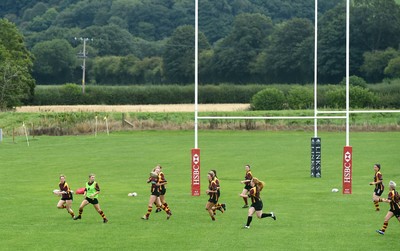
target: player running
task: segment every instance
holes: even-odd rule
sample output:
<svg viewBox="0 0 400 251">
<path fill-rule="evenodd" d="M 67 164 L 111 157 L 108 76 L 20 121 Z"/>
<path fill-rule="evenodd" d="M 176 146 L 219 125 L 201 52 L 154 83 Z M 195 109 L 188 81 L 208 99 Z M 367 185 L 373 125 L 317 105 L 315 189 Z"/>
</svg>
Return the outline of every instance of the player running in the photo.
<svg viewBox="0 0 400 251">
<path fill-rule="evenodd" d="M 394 181 L 390 181 L 389 184 L 389 191 L 388 198 L 379 198 L 379 202 L 385 202 L 390 204 L 390 208 L 387 214 L 386 214 L 382 228 L 379 230 L 375 231 L 383 236 L 388 226 L 389 221 L 394 215 L 398 220 L 400 223 L 400 197 L 397 191 L 396 190 L 396 184 Z"/>
<path fill-rule="evenodd" d="M 213 209 L 214 215 L 216 215 L 216 210 L 218 210 L 224 213 L 226 209 L 226 204 L 224 203 L 219 203 L 219 201 L 221 193 L 220 184 L 217 174 L 216 170 L 211 170 L 214 174 L 214 180 L 217 186 L 217 203 L 214 205 L 212 209 Z"/>
<path fill-rule="evenodd" d="M 250 165 L 246 164 L 248 165 L 245 165 L 245 172 L 246 170 L 245 176 L 245 180 L 243 180 L 242 179 L 241 184 L 245 184 L 245 186 L 241 194 L 241 196 L 243 199 L 245 204 L 244 204 L 243 208 L 248 208 L 248 197 L 243 195 L 247 195 L 251 188 L 250 183 L 253 177 L 250 169 L 251 169 Z"/>
<path fill-rule="evenodd" d="M 262 199 L 261 201 L 260 193 L 263 189 L 265 182 L 261 181 L 254 177 L 251 181 L 250 184 L 252 187 L 250 190 L 248 195 L 238 194 L 242 197 L 246 196 L 247 198 L 251 198 L 252 203 L 248 211 L 248 215 L 247 222 L 244 228 L 249 229 L 252 221 L 252 217 L 254 213 L 256 213 L 257 217 L 261 219 L 261 218 L 270 217 L 276 220 L 276 217 L 273 212 L 268 213 L 264 213 L 262 212 L 263 206 Z"/>
<path fill-rule="evenodd" d="M 98 212 L 103 219 L 103 223 L 107 223 L 108 221 L 104 213 L 101 209 L 98 201 L 98 197 L 100 192 L 100 188 L 98 183 L 95 180 L 95 174 L 89 174 L 89 180 L 86 184 L 85 189 L 85 191 L 83 195 L 85 198 L 82 202 L 79 208 L 79 215 L 75 217 L 74 216 L 74 220 L 82 219 L 82 215 L 84 207 L 89 204 L 92 204 L 97 212 Z"/>
<path fill-rule="evenodd" d="M 57 195 L 61 197 L 57 205 L 57 208 L 62 209 L 64 209 L 64 207 L 73 219 L 74 217 L 74 213 L 71 207 L 72 206 L 73 196 L 69 186 L 67 182 L 66 183 L 66 179 L 65 175 L 61 174 L 59 178 L 60 178 L 59 187 L 59 191 L 54 193 Z"/>
<path fill-rule="evenodd" d="M 374 167 L 375 174 L 373 180 L 375 181 L 368 183 L 371 185 L 375 185 L 375 187 L 372 197 L 373 195 L 373 201 L 375 206 L 375 210 L 378 211 L 380 211 L 379 204 L 378 202 L 384 190 L 384 187 L 382 175 L 380 171 L 381 167 L 380 164 L 375 164 Z"/>
<path fill-rule="evenodd" d="M 205 207 L 209 214 L 212 220 L 214 221 L 216 220 L 214 214 L 213 208 L 214 208 L 218 201 L 218 186 L 215 179 L 215 174 L 213 171 L 209 171 L 207 175 L 207 177 L 209 181 L 209 185 L 207 191 L 206 189 L 206 194 L 209 195 L 209 198 L 207 202 Z"/>
</svg>

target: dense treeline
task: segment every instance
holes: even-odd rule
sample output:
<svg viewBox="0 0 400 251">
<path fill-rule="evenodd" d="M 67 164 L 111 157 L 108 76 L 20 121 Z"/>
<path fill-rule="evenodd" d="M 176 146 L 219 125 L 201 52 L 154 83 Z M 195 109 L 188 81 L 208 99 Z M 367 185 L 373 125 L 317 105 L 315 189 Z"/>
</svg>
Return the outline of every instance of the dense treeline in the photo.
<svg viewBox="0 0 400 251">
<path fill-rule="evenodd" d="M 86 79 L 88 83 L 102 85 L 163 84 L 173 83 L 193 84 L 194 75 L 194 0 L 36 0 L 3 0 L 0 4 L 0 16 L 15 23 L 24 36 L 27 47 L 34 57 L 33 76 L 38 84 L 60 84 L 72 82 L 81 83 L 81 59 L 76 56 L 82 52 L 83 42 L 74 38 L 94 38 L 87 41 L 85 51 L 89 54 L 86 63 Z M 294 0 L 199 0 L 199 78 L 201 84 L 226 82 L 238 84 L 251 83 L 309 83 L 313 81 L 314 19 L 314 1 Z M 351 4 L 351 74 L 362 77 L 369 82 L 379 82 L 383 79 L 400 77 L 400 6 L 393 0 L 353 0 Z M 337 84 L 345 75 L 345 0 L 319 0 L 318 82 Z"/>
</svg>

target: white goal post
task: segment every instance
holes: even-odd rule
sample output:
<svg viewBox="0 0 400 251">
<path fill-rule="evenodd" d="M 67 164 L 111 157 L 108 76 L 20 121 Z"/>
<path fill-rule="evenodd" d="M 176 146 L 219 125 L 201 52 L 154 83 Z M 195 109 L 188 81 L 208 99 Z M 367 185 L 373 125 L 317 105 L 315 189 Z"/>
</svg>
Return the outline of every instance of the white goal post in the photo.
<svg viewBox="0 0 400 251">
<path fill-rule="evenodd" d="M 318 26 L 318 0 L 315 0 L 314 33 L 314 116 L 268 116 L 264 117 L 244 116 L 236 116 L 231 117 L 227 116 L 199 116 L 198 113 L 198 33 L 198 4 L 199 0 L 195 0 L 195 84 L 194 125 L 194 149 L 198 150 L 194 156 L 192 152 L 192 195 L 196 195 L 200 192 L 198 191 L 193 192 L 193 177 L 199 173 L 193 174 L 194 166 L 199 168 L 194 170 L 197 172 L 200 167 L 200 149 L 198 149 L 198 121 L 202 119 L 206 120 L 219 119 L 260 120 L 264 120 L 268 119 L 273 120 L 289 120 L 314 119 L 314 138 L 318 137 L 317 127 L 318 119 L 346 119 L 346 142 L 343 155 L 343 194 L 352 194 L 351 187 L 352 149 L 350 145 L 349 114 L 362 113 L 398 113 L 400 110 L 359 110 L 350 111 L 349 88 L 349 80 L 350 30 L 350 0 L 346 0 L 346 107 L 345 111 L 318 111 L 317 100 L 317 58 Z M 343 114 L 345 115 L 327 116 L 321 116 L 321 114 Z M 345 182 L 350 181 L 349 187 L 346 188 Z"/>
</svg>

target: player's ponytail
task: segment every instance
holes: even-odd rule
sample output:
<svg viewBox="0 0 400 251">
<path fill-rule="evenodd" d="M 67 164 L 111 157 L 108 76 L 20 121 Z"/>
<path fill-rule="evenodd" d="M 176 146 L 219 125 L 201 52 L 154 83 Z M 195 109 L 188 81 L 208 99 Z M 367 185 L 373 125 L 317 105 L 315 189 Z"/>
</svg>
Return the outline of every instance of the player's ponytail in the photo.
<svg viewBox="0 0 400 251">
<path fill-rule="evenodd" d="M 257 178 L 255 177 L 253 177 L 253 181 L 254 185 L 258 188 L 259 192 L 260 190 L 261 192 L 264 187 L 265 183 Z"/>
</svg>

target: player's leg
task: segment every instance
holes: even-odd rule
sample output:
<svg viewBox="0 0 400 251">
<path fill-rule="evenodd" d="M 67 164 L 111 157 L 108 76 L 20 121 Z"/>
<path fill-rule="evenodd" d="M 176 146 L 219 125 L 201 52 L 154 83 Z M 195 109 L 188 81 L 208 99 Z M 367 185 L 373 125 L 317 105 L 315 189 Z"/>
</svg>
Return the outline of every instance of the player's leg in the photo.
<svg viewBox="0 0 400 251">
<path fill-rule="evenodd" d="M 83 208 L 88 204 L 90 203 L 85 199 L 84 199 L 81 204 L 79 208 L 79 212 L 78 216 L 76 216 L 73 218 L 74 220 L 81 219 L 81 216 L 83 212 Z"/>
<path fill-rule="evenodd" d="M 246 225 L 243 227 L 248 229 L 249 227 L 250 229 L 250 225 L 252 221 L 252 217 L 255 211 L 255 208 L 252 206 L 251 206 L 248 211 L 248 215 Z"/>
<path fill-rule="evenodd" d="M 243 197 L 242 197 L 244 201 L 245 204 L 244 204 L 243 208 L 248 208 L 248 198 L 245 196 Z M 244 188 L 242 191 L 241 195 L 246 195 L 247 195 L 248 191 L 248 190 Z"/>
<path fill-rule="evenodd" d="M 59 209 L 63 209 L 66 208 L 65 203 L 65 201 L 63 200 L 59 200 L 58 204 L 57 205 L 58 210 Z"/>
<path fill-rule="evenodd" d="M 72 200 L 67 200 L 65 202 L 65 206 L 67 211 L 71 216 L 73 219 L 74 217 L 75 216 L 73 211 L 72 208 Z"/>
<path fill-rule="evenodd" d="M 93 205 L 95 209 L 100 215 L 103 219 L 103 222 L 106 223 L 108 222 L 108 220 L 105 215 L 103 211 L 102 211 L 98 202 L 95 204 L 93 204 Z"/>
<path fill-rule="evenodd" d="M 382 235 L 384 234 L 388 226 L 388 223 L 391 217 L 392 218 L 394 216 L 393 212 L 389 211 L 385 217 L 383 225 L 381 229 L 379 230 L 377 230 L 375 231 Z"/>
<path fill-rule="evenodd" d="M 147 220 L 148 220 L 150 215 L 152 211 L 152 207 L 153 203 L 155 203 L 157 199 L 157 196 L 154 195 L 150 195 L 148 206 L 148 208 L 147 213 L 141 218 Z"/>
</svg>

